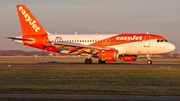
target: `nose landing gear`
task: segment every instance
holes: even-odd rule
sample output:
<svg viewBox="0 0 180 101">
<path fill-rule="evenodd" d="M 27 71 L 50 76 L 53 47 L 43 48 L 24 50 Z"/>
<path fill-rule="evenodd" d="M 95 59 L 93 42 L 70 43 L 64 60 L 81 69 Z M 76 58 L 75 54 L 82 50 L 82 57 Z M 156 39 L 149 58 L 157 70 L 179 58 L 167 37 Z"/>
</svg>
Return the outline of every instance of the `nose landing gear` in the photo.
<svg viewBox="0 0 180 101">
<path fill-rule="evenodd" d="M 148 58 L 147 64 L 150 65 L 152 64 L 152 62 L 150 58 L 151 55 L 149 54 L 147 54 L 147 58 Z"/>
<path fill-rule="evenodd" d="M 151 65 L 152 63 L 151 59 L 150 61 L 149 59 L 147 62 L 148 65 Z"/>
</svg>

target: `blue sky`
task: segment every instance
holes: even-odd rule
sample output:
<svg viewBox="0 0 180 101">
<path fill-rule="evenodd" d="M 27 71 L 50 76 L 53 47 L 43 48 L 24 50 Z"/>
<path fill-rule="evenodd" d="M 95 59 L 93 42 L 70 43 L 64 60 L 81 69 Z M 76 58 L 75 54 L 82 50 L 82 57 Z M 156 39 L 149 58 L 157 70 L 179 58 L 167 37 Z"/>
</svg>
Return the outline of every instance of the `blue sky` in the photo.
<svg viewBox="0 0 180 101">
<path fill-rule="evenodd" d="M 179 37 L 180 39 L 180 8 L 179 3 L 180 5 L 180 0 L 1 0 L 0 7 L 0 22 L 1 20 L 0 29 L 0 39 L 1 41 L 0 46 L 1 50 L 7 50 L 11 49 L 12 50 L 16 49 L 27 50 L 36 50 L 38 49 L 28 47 L 11 41 L 3 37 L 6 36 L 21 36 L 22 34 L 18 16 L 16 9 L 16 4 L 25 4 L 33 14 L 36 18 L 47 31 L 51 33 L 74 33 L 75 31 L 79 33 L 140 33 L 144 33 L 147 31 L 150 33 L 159 35 L 164 37 L 170 42 L 176 45 L 176 49 L 175 52 L 180 52 Z"/>
</svg>

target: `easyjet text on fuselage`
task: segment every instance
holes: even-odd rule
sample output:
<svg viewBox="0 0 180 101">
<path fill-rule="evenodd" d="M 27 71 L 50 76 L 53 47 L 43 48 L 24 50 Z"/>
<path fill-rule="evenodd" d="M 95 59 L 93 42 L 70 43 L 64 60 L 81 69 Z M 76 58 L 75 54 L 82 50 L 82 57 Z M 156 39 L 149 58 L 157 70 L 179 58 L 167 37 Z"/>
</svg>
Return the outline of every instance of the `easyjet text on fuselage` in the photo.
<svg viewBox="0 0 180 101">
<path fill-rule="evenodd" d="M 115 38 L 117 39 L 115 40 L 142 40 L 142 36 L 119 36 Z"/>
</svg>

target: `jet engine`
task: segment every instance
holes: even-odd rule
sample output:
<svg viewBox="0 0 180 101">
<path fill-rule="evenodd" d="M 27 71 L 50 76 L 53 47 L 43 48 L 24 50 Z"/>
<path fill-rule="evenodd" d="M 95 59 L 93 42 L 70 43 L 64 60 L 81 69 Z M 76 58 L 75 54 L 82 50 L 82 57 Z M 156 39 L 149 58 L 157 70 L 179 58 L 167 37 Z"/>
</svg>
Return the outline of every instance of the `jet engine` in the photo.
<svg viewBox="0 0 180 101">
<path fill-rule="evenodd" d="M 116 61 L 118 58 L 119 54 L 117 50 L 99 50 L 99 54 L 97 55 L 99 55 L 99 59 L 102 61 Z"/>
<path fill-rule="evenodd" d="M 123 55 L 125 56 L 120 55 L 119 58 L 120 60 L 127 61 L 136 61 L 138 57 L 137 55 Z"/>
</svg>

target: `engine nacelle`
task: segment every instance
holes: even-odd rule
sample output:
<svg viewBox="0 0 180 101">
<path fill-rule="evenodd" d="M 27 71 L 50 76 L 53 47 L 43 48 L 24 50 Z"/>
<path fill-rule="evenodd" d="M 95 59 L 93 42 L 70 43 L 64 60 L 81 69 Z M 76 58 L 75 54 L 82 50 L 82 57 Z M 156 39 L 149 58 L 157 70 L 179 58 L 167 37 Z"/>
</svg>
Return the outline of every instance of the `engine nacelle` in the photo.
<svg viewBox="0 0 180 101">
<path fill-rule="evenodd" d="M 116 61 L 118 58 L 119 54 L 117 50 L 100 50 L 99 53 L 99 59 L 103 61 Z"/>
<path fill-rule="evenodd" d="M 127 61 L 136 61 L 138 57 L 137 55 L 126 55 L 124 56 L 120 55 L 119 58 L 120 60 Z"/>
</svg>

